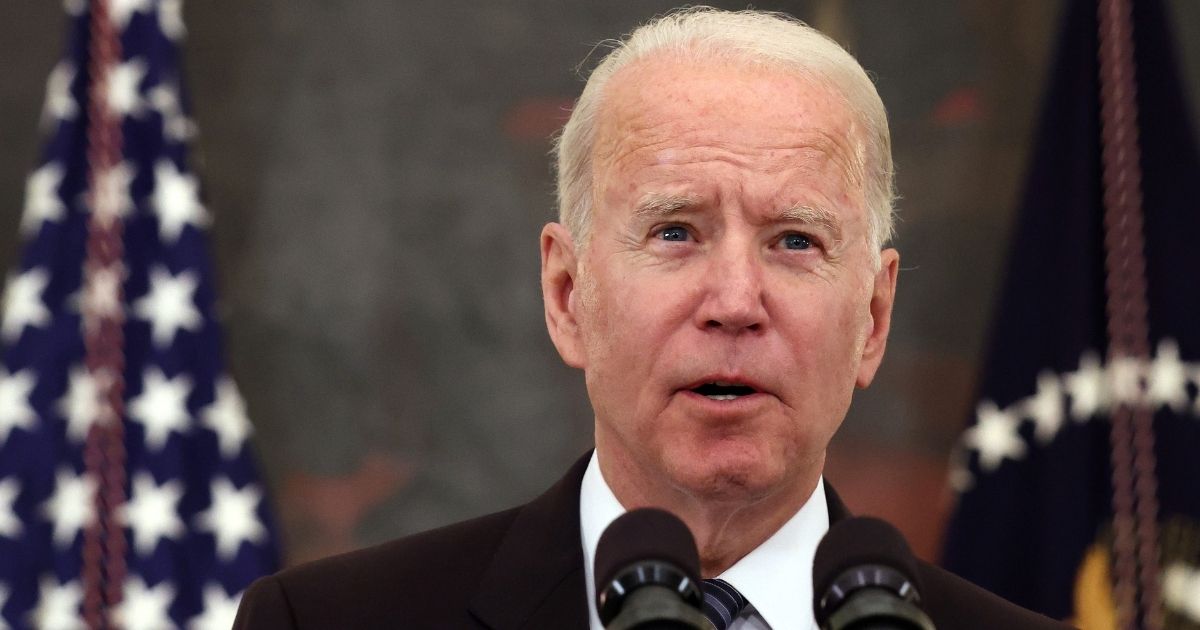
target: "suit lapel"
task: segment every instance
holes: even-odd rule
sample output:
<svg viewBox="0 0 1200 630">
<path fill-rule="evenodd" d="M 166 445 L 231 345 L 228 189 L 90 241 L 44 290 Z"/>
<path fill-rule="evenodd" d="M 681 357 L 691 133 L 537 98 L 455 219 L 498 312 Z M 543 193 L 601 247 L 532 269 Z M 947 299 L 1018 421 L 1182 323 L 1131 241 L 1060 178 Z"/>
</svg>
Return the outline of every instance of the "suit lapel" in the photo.
<svg viewBox="0 0 1200 630">
<path fill-rule="evenodd" d="M 828 480 L 824 480 L 824 486 L 828 510 L 830 524 L 831 526 L 836 523 L 852 516 L 851 512 L 847 508 Z"/>
<path fill-rule="evenodd" d="M 588 628 L 588 617 L 579 516 L 579 501 L 581 481 L 591 455 L 590 451 L 575 464 L 561 480 L 542 495 L 522 508 L 505 535 L 470 604 L 470 611 L 484 624 L 496 630 L 515 630 L 519 628 Z"/>
</svg>

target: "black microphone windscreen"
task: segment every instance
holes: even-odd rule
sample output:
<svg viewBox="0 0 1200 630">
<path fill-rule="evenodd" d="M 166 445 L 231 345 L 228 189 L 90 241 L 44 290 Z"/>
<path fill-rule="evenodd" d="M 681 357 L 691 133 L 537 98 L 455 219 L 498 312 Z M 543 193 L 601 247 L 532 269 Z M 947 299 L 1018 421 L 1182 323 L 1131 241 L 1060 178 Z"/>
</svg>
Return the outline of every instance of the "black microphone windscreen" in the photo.
<svg viewBox="0 0 1200 630">
<path fill-rule="evenodd" d="M 916 560 L 903 536 L 890 524 L 882 520 L 869 517 L 854 517 L 839 522 L 832 526 L 819 544 L 814 558 L 813 573 L 814 594 L 819 598 L 843 572 L 854 567 L 866 565 L 881 565 L 894 568 L 921 590 L 917 578 Z"/>
<path fill-rule="evenodd" d="M 626 513 L 614 520 L 603 533 L 598 544 L 595 557 L 595 573 L 597 586 L 608 584 L 618 572 L 637 561 L 658 560 L 674 565 L 695 582 L 699 582 L 699 558 L 693 536 L 687 526 L 677 517 L 666 511 L 653 508 L 640 508 Z"/>
</svg>

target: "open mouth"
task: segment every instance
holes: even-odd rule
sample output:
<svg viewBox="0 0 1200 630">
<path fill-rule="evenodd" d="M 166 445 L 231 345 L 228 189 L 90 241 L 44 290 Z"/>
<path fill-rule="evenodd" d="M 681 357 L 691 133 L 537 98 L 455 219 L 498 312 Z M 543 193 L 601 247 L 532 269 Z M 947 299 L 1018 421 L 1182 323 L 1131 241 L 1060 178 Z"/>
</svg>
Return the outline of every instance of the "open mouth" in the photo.
<svg viewBox="0 0 1200 630">
<path fill-rule="evenodd" d="M 690 389 L 691 391 L 706 397 L 712 400 L 723 401 L 735 400 L 741 397 L 757 393 L 757 390 L 752 387 L 743 384 L 722 382 L 710 382 Z"/>
</svg>

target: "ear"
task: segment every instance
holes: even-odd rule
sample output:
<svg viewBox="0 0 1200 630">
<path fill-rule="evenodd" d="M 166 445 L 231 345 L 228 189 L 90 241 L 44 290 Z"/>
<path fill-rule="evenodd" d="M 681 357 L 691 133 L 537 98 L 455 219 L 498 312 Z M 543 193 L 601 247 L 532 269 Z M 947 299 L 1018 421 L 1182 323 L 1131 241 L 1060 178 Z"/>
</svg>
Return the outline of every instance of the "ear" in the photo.
<svg viewBox="0 0 1200 630">
<path fill-rule="evenodd" d="M 875 274 L 870 306 L 870 322 L 863 349 L 856 381 L 857 388 L 865 388 L 870 385 L 883 358 L 889 331 L 897 280 L 899 256 L 897 250 L 890 248 L 881 252 L 880 258 L 881 262 L 879 270 Z"/>
<path fill-rule="evenodd" d="M 560 224 L 551 222 L 543 228 L 540 239 L 541 265 L 541 282 L 547 328 L 553 343 L 566 364 L 578 368 L 584 368 L 584 351 L 577 316 L 578 297 L 575 293 L 578 266 L 573 239 L 567 229 Z"/>
</svg>

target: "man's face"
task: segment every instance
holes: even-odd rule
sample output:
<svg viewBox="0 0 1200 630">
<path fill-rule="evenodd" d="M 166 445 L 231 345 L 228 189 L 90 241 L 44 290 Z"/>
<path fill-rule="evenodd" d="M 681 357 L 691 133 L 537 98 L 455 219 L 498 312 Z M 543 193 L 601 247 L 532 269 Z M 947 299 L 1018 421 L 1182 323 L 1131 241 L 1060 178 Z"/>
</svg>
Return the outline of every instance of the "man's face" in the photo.
<svg viewBox="0 0 1200 630">
<path fill-rule="evenodd" d="M 598 121 L 594 165 L 594 209 L 589 243 L 580 252 L 566 311 L 578 325 L 554 338 L 567 361 L 584 369 L 603 463 L 638 478 L 661 480 L 687 495 L 712 500 L 763 497 L 797 483 L 811 483 L 822 468 L 825 448 L 844 417 L 855 385 L 867 386 L 877 368 L 887 335 L 897 255 L 888 249 L 878 272 L 872 258 L 863 190 L 856 165 L 860 133 L 840 98 L 831 89 L 775 69 L 655 57 L 624 68 L 609 83 Z"/>
</svg>

